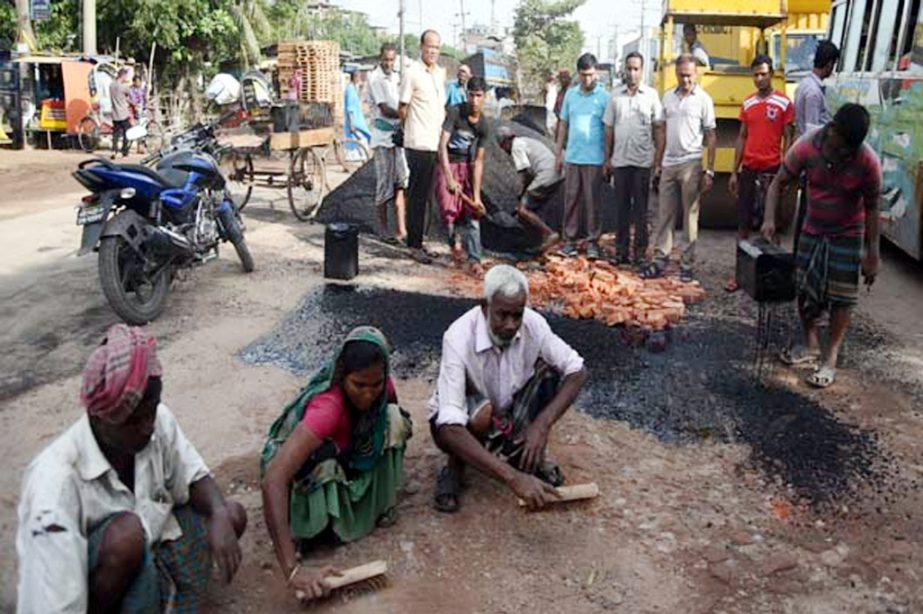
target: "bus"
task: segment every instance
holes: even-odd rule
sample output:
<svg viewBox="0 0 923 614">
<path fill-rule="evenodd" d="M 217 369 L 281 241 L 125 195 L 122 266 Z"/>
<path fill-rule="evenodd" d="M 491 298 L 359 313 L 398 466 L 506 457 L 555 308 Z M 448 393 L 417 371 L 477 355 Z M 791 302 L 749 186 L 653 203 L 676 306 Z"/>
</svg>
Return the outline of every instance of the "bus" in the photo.
<svg viewBox="0 0 923 614">
<path fill-rule="evenodd" d="M 828 80 L 826 90 L 828 108 L 832 110 L 848 102 L 860 103 L 867 108 L 872 118 L 868 142 L 879 156 L 882 164 L 884 183 L 878 208 L 883 236 L 919 262 L 923 257 L 923 146 L 923 17 L 920 0 L 834 0 L 830 11 L 828 37 L 841 49 L 841 57 L 835 74 Z"/>
</svg>

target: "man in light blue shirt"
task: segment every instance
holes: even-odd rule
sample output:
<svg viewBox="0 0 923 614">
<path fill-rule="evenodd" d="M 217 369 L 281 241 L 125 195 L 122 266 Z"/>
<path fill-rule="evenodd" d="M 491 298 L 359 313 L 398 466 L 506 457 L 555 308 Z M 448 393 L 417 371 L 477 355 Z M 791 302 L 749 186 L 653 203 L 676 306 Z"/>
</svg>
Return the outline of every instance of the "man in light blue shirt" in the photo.
<svg viewBox="0 0 923 614">
<path fill-rule="evenodd" d="M 818 43 L 815 54 L 813 71 L 800 81 L 796 90 L 794 102 L 795 106 L 796 120 L 799 136 L 803 135 L 814 129 L 824 126 L 831 121 L 831 116 L 826 106 L 824 80 L 831 76 L 840 57 L 840 53 L 836 45 L 829 41 L 823 40 Z"/>
<path fill-rule="evenodd" d="M 466 64 L 461 64 L 458 69 L 457 74 L 457 80 L 447 84 L 446 91 L 447 96 L 446 107 L 453 106 L 467 102 L 467 83 L 472 75 L 471 69 Z"/>
<path fill-rule="evenodd" d="M 601 232 L 601 218 L 599 214 L 599 192 L 603 181 L 602 171 L 605 155 L 605 132 L 603 119 L 608 103 L 609 95 L 597 80 L 597 60 L 592 54 L 586 53 L 579 58 L 577 63 L 579 86 L 567 90 L 561 110 L 556 152 L 556 169 L 559 174 L 566 164 L 565 177 L 564 232 L 566 243 L 559 253 L 567 257 L 576 256 L 578 252 L 576 244 L 579 239 L 581 209 L 585 222 L 588 259 L 595 260 L 600 256 L 598 241 Z"/>
</svg>

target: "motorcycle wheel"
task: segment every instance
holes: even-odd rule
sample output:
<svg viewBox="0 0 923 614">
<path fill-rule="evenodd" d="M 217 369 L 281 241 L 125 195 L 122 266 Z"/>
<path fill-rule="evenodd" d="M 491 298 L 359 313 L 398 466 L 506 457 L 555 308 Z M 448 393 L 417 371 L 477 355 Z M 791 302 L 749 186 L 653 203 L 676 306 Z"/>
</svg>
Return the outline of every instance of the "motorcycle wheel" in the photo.
<svg viewBox="0 0 923 614">
<path fill-rule="evenodd" d="M 170 267 L 166 266 L 159 270 L 152 279 L 144 270 L 144 263 L 121 236 L 104 237 L 100 244 L 98 261 L 101 286 L 106 297 L 115 312 L 126 322 L 133 325 L 143 325 L 155 319 L 161 315 L 165 307 L 171 279 Z"/>
<path fill-rule="evenodd" d="M 251 273 L 255 268 L 255 263 L 253 258 L 246 243 L 242 229 L 239 210 L 233 212 L 228 211 L 222 217 L 227 240 L 232 244 L 241 262 L 244 273 Z"/>
<path fill-rule="evenodd" d="M 230 240 L 240 260 L 245 273 L 251 273 L 255 268 L 255 263 L 244 238 L 242 234 L 233 239 Z"/>
</svg>

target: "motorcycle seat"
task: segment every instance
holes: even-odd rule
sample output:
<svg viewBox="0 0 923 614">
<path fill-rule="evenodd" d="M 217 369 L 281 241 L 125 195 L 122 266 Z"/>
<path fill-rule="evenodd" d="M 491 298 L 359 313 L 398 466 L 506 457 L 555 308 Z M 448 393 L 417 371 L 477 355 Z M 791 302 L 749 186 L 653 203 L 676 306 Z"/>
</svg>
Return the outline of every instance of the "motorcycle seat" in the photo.
<svg viewBox="0 0 923 614">
<path fill-rule="evenodd" d="M 172 181 L 160 173 L 146 166 L 138 164 L 129 164 L 119 164 L 118 167 L 124 170 L 144 175 L 153 180 L 158 182 L 162 186 L 166 188 L 179 188 L 183 187 L 183 181 Z"/>
</svg>

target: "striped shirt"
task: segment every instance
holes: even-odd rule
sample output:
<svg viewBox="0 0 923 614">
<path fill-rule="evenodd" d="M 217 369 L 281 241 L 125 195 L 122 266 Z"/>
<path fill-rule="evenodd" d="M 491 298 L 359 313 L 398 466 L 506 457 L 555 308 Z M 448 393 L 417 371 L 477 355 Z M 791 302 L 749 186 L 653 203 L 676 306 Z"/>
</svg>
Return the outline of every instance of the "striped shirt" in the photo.
<svg viewBox="0 0 923 614">
<path fill-rule="evenodd" d="M 773 91 L 769 96 L 763 97 L 756 93 L 747 98 L 742 104 L 739 119 L 747 128 L 747 137 L 744 147 L 742 164 L 744 168 L 759 172 L 777 168 L 781 164 L 782 156 L 781 144 L 786 126 L 792 125 L 794 118 L 794 104 L 780 91 Z"/>
<path fill-rule="evenodd" d="M 804 172 L 807 178 L 808 201 L 803 232 L 810 235 L 834 237 L 864 237 L 866 209 L 876 212 L 882 181 L 882 170 L 877 156 L 867 144 L 863 144 L 855 156 L 840 163 L 829 162 L 822 152 L 827 128 L 821 128 L 804 135 L 791 148 L 785 158 L 784 164 L 787 172 L 795 178 Z"/>
</svg>

